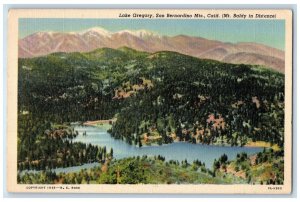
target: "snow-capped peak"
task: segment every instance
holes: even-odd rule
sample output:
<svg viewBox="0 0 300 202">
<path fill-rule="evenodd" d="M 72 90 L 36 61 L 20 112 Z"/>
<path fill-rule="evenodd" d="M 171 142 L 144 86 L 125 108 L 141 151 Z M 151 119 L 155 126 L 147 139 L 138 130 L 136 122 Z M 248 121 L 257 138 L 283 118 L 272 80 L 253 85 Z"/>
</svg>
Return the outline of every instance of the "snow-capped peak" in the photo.
<svg viewBox="0 0 300 202">
<path fill-rule="evenodd" d="M 115 32 L 119 34 L 126 33 L 133 35 L 140 38 L 155 36 L 157 36 L 159 35 L 155 33 L 147 30 L 123 30 L 121 31 Z"/>
<path fill-rule="evenodd" d="M 109 31 L 103 28 L 99 27 L 94 27 L 87 30 L 85 30 L 79 33 L 82 35 L 87 34 L 99 35 L 106 36 L 110 36 L 111 34 Z"/>
<path fill-rule="evenodd" d="M 157 37 L 161 37 L 160 35 L 154 32 L 147 30 L 142 29 L 140 30 L 123 30 L 115 32 L 111 32 L 101 27 L 94 27 L 78 32 L 61 32 L 65 34 L 66 34 L 82 36 L 95 37 L 103 36 L 106 37 L 111 37 L 116 34 L 127 34 L 140 38 Z M 40 36 L 44 36 L 47 35 L 51 37 L 55 34 L 60 34 L 60 32 L 55 32 L 50 31 L 46 32 L 38 32 L 34 34 Z"/>
<path fill-rule="evenodd" d="M 46 39 L 44 38 L 52 39 L 56 36 L 54 35 L 58 33 L 59 32 L 49 31 L 39 31 L 41 32 L 37 32 L 30 35 L 24 38 L 27 38 L 29 40 L 35 39 L 36 37 Z"/>
</svg>

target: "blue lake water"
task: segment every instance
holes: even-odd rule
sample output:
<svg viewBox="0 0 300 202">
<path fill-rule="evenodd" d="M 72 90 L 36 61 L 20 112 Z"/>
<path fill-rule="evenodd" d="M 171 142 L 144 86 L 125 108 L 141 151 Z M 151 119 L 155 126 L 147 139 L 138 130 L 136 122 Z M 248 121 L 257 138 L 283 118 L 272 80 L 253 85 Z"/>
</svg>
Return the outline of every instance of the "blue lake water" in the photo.
<svg viewBox="0 0 300 202">
<path fill-rule="evenodd" d="M 193 144 L 185 142 L 175 142 L 175 143 L 158 146 L 144 146 L 140 148 L 134 145 L 130 145 L 124 141 L 115 139 L 104 129 L 96 127 L 86 126 L 76 126 L 75 129 L 80 133 L 72 142 L 80 142 L 88 144 L 90 143 L 94 145 L 106 146 L 108 152 L 113 147 L 113 152 L 114 158 L 118 159 L 133 156 L 140 156 L 145 155 L 150 156 L 159 155 L 163 156 L 168 160 L 177 160 L 180 162 L 186 159 L 188 162 L 192 162 L 197 159 L 205 163 L 207 168 L 211 168 L 215 159 L 219 158 L 224 153 L 227 155 L 229 160 L 234 159 L 238 153 L 245 152 L 248 154 L 253 154 L 259 152 L 263 150 L 263 148 L 247 147 L 233 147 L 217 146 L 197 144 Z M 86 136 L 82 135 L 86 131 Z"/>
<path fill-rule="evenodd" d="M 103 128 L 88 126 L 75 126 L 75 131 L 78 131 L 79 135 L 71 141 L 76 142 L 80 142 L 88 144 L 97 145 L 102 147 L 106 146 L 108 152 L 113 147 L 113 154 L 114 158 L 119 159 L 127 157 L 148 155 L 147 156 L 155 156 L 161 155 L 167 160 L 177 160 L 180 162 L 186 159 L 190 163 L 197 159 L 205 163 L 207 168 L 212 168 L 213 163 L 214 159 L 218 159 L 221 155 L 225 153 L 228 157 L 229 160 L 233 160 L 238 153 L 245 152 L 249 155 L 259 152 L 263 150 L 263 148 L 255 147 L 235 147 L 217 146 L 197 144 L 193 144 L 185 142 L 176 142 L 171 144 L 167 144 L 159 146 L 144 146 L 140 148 L 134 145 L 130 145 L 124 141 L 115 139 Z M 64 168 L 51 169 L 57 173 L 63 172 L 65 173 L 72 172 L 77 172 L 84 168 L 88 169 L 99 165 L 99 163 L 90 163 L 79 166 L 76 166 Z M 40 171 L 29 170 L 31 171 L 25 170 L 20 173 L 21 175 L 27 172 L 35 173 Z M 82 134 L 86 131 L 86 135 Z"/>
</svg>

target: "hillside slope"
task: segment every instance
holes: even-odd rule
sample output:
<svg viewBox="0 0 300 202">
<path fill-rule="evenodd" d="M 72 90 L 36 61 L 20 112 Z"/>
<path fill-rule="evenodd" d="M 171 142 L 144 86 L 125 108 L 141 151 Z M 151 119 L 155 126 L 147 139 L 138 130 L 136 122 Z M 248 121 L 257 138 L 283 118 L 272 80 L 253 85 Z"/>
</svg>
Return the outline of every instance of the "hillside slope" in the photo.
<svg viewBox="0 0 300 202">
<path fill-rule="evenodd" d="M 119 49 L 113 49 L 105 48 L 86 53 L 56 53 L 43 57 L 19 60 L 19 113 L 29 113 L 34 116 L 58 123 L 65 122 L 117 118 L 110 132 L 116 138 L 125 139 L 128 143 L 139 145 L 157 143 L 157 144 L 168 143 L 175 141 L 188 141 L 193 143 L 235 145 L 244 145 L 251 141 L 265 141 L 282 146 L 283 142 L 284 116 L 284 75 L 258 66 L 228 64 L 210 60 L 203 60 L 173 52 L 159 52 L 151 54 L 124 47 Z"/>
</svg>

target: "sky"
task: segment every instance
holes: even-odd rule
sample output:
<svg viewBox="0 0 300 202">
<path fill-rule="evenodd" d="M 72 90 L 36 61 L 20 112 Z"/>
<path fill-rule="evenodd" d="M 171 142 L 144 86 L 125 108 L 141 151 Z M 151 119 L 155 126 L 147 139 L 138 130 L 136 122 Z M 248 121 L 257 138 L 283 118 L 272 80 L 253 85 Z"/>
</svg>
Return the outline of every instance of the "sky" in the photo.
<svg viewBox="0 0 300 202">
<path fill-rule="evenodd" d="M 75 32 L 85 30 L 94 27 L 101 27 L 109 31 L 114 32 L 127 29 L 130 30 L 136 30 L 143 29 L 151 31 L 161 35 L 171 36 L 180 35 L 180 34 L 185 35 L 201 37 L 208 39 L 234 43 L 241 42 L 254 42 L 263 44 L 283 50 L 285 46 L 285 27 L 284 20 L 223 20 L 175 19 L 93 19 L 74 19 L 52 18 L 24 18 L 19 20 L 19 38 L 23 38 L 36 32 L 46 31 L 65 32 Z"/>
</svg>

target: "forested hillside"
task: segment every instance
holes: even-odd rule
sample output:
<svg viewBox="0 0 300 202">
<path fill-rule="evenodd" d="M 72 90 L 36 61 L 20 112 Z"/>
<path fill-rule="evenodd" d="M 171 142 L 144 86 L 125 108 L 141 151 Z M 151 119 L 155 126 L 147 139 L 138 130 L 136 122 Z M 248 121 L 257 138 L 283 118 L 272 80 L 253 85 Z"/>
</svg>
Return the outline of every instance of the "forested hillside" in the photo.
<svg viewBox="0 0 300 202">
<path fill-rule="evenodd" d="M 262 67 L 246 65 L 236 65 L 207 60 L 203 60 L 174 52 L 158 52 L 153 54 L 140 52 L 125 47 L 118 49 L 111 49 L 105 48 L 86 53 L 55 53 L 47 56 L 28 59 L 19 59 L 18 103 L 19 111 L 19 130 L 18 137 L 20 142 L 29 142 L 34 144 L 39 134 L 29 137 L 30 129 L 26 126 L 39 127 L 32 123 L 37 119 L 47 124 L 116 118 L 110 133 L 116 138 L 121 138 L 129 143 L 141 146 L 145 144 L 161 144 L 176 141 L 188 141 L 193 143 L 235 145 L 244 145 L 250 142 L 263 141 L 282 146 L 284 129 L 284 75 Z M 20 155 L 26 148 L 20 147 Z M 25 127 L 27 131 L 21 129 Z M 33 138 L 30 142 L 28 138 Z"/>
</svg>

